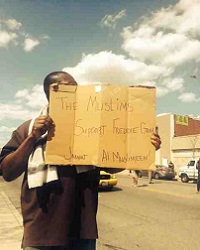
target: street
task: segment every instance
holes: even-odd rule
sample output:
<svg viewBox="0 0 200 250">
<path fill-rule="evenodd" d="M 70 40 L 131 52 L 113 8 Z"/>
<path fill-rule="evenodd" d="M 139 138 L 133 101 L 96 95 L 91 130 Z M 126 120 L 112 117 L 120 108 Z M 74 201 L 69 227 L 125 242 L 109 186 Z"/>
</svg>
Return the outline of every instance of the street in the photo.
<svg viewBox="0 0 200 250">
<path fill-rule="evenodd" d="M 200 207 L 200 194 L 196 194 L 196 184 L 192 183 L 185 184 L 178 181 L 153 180 L 154 184 L 148 185 L 148 180 L 144 178 L 139 178 L 139 188 L 133 188 L 131 177 L 127 174 L 117 174 L 118 184 L 112 191 L 102 190 L 99 191 L 99 208 L 98 213 L 99 237 L 97 244 L 99 250 L 105 250 L 109 249 L 120 250 L 132 250 L 136 249 L 149 250 L 157 249 L 159 250 L 180 249 L 182 250 L 199 249 L 199 235 Z M 9 199 L 18 211 L 20 211 L 20 201 L 19 199 L 21 178 L 11 183 L 5 183 L 1 177 L 0 184 L 1 191 L 5 192 Z"/>
<path fill-rule="evenodd" d="M 118 250 L 132 250 L 137 249 L 148 250 L 159 249 L 157 250 L 182 249 L 199 249 L 199 243 L 200 199 L 200 194 L 196 194 L 196 185 L 193 183 L 184 184 L 178 181 L 154 180 L 154 184 L 147 186 L 147 179 L 139 179 L 140 188 L 132 188 L 132 181 L 130 176 L 124 176 L 118 175 L 118 186 L 112 191 L 101 191 L 99 194 L 99 211 L 98 215 L 99 231 L 99 235 L 98 250 L 113 249 Z"/>
</svg>

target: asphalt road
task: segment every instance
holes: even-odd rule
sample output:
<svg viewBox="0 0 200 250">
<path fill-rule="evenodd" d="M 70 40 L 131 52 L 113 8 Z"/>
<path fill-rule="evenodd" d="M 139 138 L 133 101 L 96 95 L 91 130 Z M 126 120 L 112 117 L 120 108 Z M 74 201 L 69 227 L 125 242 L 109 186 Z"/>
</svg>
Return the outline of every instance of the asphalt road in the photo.
<svg viewBox="0 0 200 250">
<path fill-rule="evenodd" d="M 99 250 L 132 250 L 136 249 L 147 250 L 186 250 L 199 249 L 199 235 L 200 213 L 200 194 L 196 194 L 196 185 L 192 183 L 184 184 L 177 181 L 154 181 L 154 184 L 150 185 L 147 184 L 147 179 L 139 178 L 139 188 L 132 188 L 132 181 L 130 176 L 121 174 L 117 175 L 118 181 L 118 186 L 111 191 L 104 190 L 99 192 L 99 209 L 97 218 L 99 227 L 99 239 L 97 245 Z M 4 191 L 16 208 L 20 211 L 20 199 L 19 201 L 21 178 L 13 182 L 4 184 Z"/>
<path fill-rule="evenodd" d="M 147 250 L 157 250 L 199 249 L 199 233 L 200 211 L 200 194 L 196 194 L 196 185 L 192 183 L 184 184 L 177 181 L 155 181 L 151 186 L 147 185 L 147 179 L 139 179 L 140 184 L 139 188 L 132 188 L 132 179 L 128 176 L 118 176 L 119 182 L 117 188 L 112 191 L 103 191 L 99 193 L 99 209 L 98 218 L 100 235 L 98 245 L 99 250 L 113 249 L 116 250 L 132 250 L 136 249 Z"/>
</svg>

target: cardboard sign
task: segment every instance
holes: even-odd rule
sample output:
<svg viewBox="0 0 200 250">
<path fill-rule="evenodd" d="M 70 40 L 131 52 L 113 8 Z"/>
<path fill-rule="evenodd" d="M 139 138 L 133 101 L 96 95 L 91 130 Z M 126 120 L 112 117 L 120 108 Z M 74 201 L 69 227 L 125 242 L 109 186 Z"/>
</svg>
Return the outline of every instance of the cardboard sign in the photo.
<svg viewBox="0 0 200 250">
<path fill-rule="evenodd" d="M 49 133 L 46 150 L 46 163 L 54 165 L 93 165 L 101 167 L 110 168 L 141 169 L 154 169 L 155 155 L 155 149 L 151 142 L 150 138 L 155 129 L 155 87 L 134 86 L 130 87 L 123 86 L 103 85 L 70 86 L 68 85 L 58 85 L 57 88 L 50 87 L 50 100 L 49 113 L 55 124 L 55 131 Z"/>
</svg>

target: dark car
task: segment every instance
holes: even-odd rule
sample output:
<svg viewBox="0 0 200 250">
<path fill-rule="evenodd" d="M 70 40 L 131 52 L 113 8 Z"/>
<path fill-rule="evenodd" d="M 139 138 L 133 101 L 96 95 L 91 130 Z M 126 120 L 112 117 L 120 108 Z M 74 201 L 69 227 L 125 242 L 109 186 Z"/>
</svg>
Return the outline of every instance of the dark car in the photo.
<svg viewBox="0 0 200 250">
<path fill-rule="evenodd" d="M 170 168 L 166 166 L 160 165 L 156 165 L 156 170 L 152 172 L 152 178 L 157 179 L 157 180 L 160 179 L 166 179 L 171 180 L 175 178 L 175 173 L 173 168 Z M 148 171 L 144 170 L 136 170 L 136 172 L 138 176 L 138 177 L 147 176 L 148 176 Z"/>
</svg>

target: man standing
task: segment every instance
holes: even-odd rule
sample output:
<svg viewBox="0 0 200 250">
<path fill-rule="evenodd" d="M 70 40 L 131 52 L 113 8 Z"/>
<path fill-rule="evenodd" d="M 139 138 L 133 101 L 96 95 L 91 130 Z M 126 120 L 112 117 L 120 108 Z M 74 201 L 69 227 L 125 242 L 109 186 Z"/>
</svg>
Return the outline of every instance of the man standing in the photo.
<svg viewBox="0 0 200 250">
<path fill-rule="evenodd" d="M 13 181 L 25 171 L 24 179 L 22 185 L 21 201 L 24 230 L 24 235 L 22 245 L 24 249 L 40 249 L 40 246 L 47 247 L 43 249 L 52 249 L 49 247 L 56 247 L 59 249 L 79 249 L 95 250 L 96 238 L 98 237 L 96 220 L 97 204 L 98 195 L 97 191 L 99 179 L 99 168 L 78 174 L 75 166 L 67 167 L 56 167 L 58 178 L 44 184 L 35 188 L 29 188 L 28 178 L 32 179 L 32 171 L 29 171 L 30 156 L 39 145 L 42 148 L 46 141 L 46 137 L 43 137 L 54 125 L 52 120 L 46 112 L 34 120 L 25 122 L 18 128 L 14 131 L 11 139 L 2 150 L 0 161 L 4 179 L 7 181 Z M 44 81 L 44 91 L 49 100 L 49 87 L 52 83 L 76 85 L 77 84 L 73 77 L 64 72 L 53 72 L 46 77 Z M 39 161 L 36 158 L 35 162 Z M 46 167 L 44 166 L 44 172 Z"/>
<path fill-rule="evenodd" d="M 199 193 L 200 189 L 200 157 L 199 160 L 197 162 L 197 167 L 196 167 L 198 171 L 197 185 L 197 193 Z"/>
<path fill-rule="evenodd" d="M 130 174 L 133 180 L 133 186 L 134 188 L 138 187 L 138 177 L 137 170 L 130 170 Z"/>
<path fill-rule="evenodd" d="M 149 184 L 153 184 L 152 178 L 153 180 L 152 171 L 150 169 L 148 172 L 148 178 Z"/>
<path fill-rule="evenodd" d="M 174 165 L 172 161 L 170 161 L 168 165 L 168 167 L 172 169 L 173 172 L 174 170 Z"/>
<path fill-rule="evenodd" d="M 77 250 L 96 250 L 96 240 L 98 236 L 96 218 L 98 202 L 98 197 L 99 169 L 92 166 L 88 166 L 86 171 L 79 173 L 78 166 L 70 166 L 69 167 L 44 165 L 44 161 L 46 138 L 46 134 L 55 127 L 51 118 L 48 114 L 48 107 L 38 118 L 25 122 L 14 131 L 10 140 L 2 149 L 0 161 L 0 168 L 6 181 L 10 181 L 14 180 L 24 173 L 21 195 L 21 202 L 24 230 L 24 234 L 22 244 L 23 249 L 28 250 L 50 250 L 54 249 Z M 49 101 L 49 88 L 52 83 L 73 85 L 78 85 L 73 77 L 66 72 L 59 71 L 48 74 L 44 80 L 44 91 Z M 151 138 L 151 143 L 159 150 L 161 142 L 157 134 L 153 134 Z"/>
</svg>

